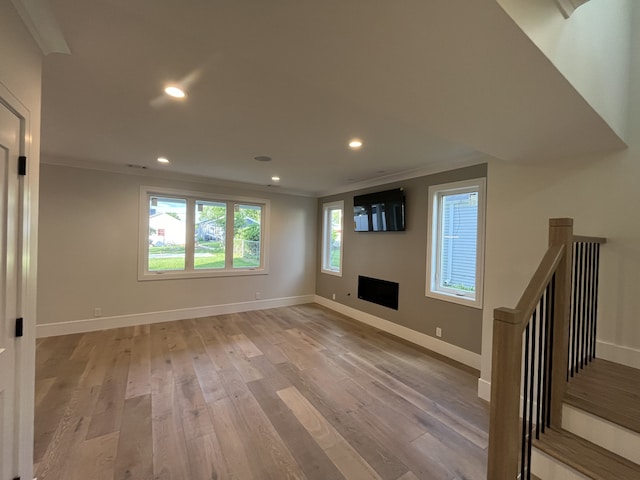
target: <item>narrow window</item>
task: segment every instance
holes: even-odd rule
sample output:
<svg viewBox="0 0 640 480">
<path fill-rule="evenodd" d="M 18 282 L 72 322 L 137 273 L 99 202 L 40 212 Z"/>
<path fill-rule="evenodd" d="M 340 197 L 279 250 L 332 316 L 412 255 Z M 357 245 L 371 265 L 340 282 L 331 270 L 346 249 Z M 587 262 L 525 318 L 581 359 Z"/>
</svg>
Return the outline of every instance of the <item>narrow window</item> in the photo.
<svg viewBox="0 0 640 480">
<path fill-rule="evenodd" d="M 186 251 L 186 200 L 178 198 L 165 198 L 157 196 L 150 196 L 149 201 L 148 221 L 149 225 L 148 268 L 149 272 L 158 271 L 179 271 L 185 269 Z"/>
<path fill-rule="evenodd" d="M 442 185 L 432 186 L 429 190 L 429 211 L 430 215 L 427 263 L 427 284 L 426 295 L 432 297 L 476 307 L 482 308 L 482 293 L 484 229 L 485 178 Z"/>
<path fill-rule="evenodd" d="M 344 209 L 344 201 L 323 204 L 323 225 L 322 229 L 323 233 L 322 242 L 322 267 L 321 271 L 325 273 L 341 276 L 342 272 L 342 258 L 343 244 L 342 240 Z"/>
<path fill-rule="evenodd" d="M 260 266 L 261 252 L 261 229 L 262 207 L 259 205 L 240 205 L 236 204 L 234 214 L 234 232 L 233 255 L 233 268 L 241 268 L 256 267 Z"/>
<path fill-rule="evenodd" d="M 225 268 L 226 230 L 226 224 L 227 208 L 226 203 L 220 202 L 212 202 L 199 200 L 195 202 L 196 211 L 195 214 L 195 246 L 194 269 L 221 269 Z"/>
</svg>

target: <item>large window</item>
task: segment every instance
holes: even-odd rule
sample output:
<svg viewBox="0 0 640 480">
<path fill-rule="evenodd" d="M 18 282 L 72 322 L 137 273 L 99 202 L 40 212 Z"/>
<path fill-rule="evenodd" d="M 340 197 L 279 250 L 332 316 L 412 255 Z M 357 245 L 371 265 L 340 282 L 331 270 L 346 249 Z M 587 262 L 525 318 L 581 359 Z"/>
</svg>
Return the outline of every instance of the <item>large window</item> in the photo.
<svg viewBox="0 0 640 480">
<path fill-rule="evenodd" d="M 479 308 L 482 308 L 482 284 L 484 260 L 485 178 L 429 187 L 429 225 L 427 267 L 427 282 L 426 295 Z"/>
<path fill-rule="evenodd" d="M 266 273 L 266 252 L 268 201 L 257 199 L 220 197 L 208 194 L 141 187 L 139 279 L 145 280 L 167 278 L 254 274 Z"/>
<path fill-rule="evenodd" d="M 323 204 L 323 219 L 322 256 L 322 266 L 321 271 L 325 273 L 341 276 L 342 272 L 342 239 L 343 227 L 344 205 L 344 201 Z"/>
</svg>

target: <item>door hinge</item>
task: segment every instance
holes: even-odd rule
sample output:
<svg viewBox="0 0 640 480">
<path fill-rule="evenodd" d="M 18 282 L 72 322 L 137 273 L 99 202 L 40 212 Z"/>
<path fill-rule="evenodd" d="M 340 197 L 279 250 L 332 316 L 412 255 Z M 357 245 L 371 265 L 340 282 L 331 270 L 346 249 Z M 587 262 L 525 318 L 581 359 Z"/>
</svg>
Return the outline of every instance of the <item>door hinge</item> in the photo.
<svg viewBox="0 0 640 480">
<path fill-rule="evenodd" d="M 27 164 L 27 157 L 25 156 L 19 156 L 18 159 L 18 175 L 22 176 L 26 176 Z"/>
<path fill-rule="evenodd" d="M 15 336 L 16 338 L 24 336 L 23 335 L 23 318 L 21 317 L 16 319 L 15 332 Z"/>
</svg>

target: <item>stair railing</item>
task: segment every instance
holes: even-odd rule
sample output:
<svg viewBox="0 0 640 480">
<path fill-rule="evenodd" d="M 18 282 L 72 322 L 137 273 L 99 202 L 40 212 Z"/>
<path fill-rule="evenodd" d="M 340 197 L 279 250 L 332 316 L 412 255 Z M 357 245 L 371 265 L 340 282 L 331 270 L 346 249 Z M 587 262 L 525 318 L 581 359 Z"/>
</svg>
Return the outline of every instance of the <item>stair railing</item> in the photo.
<svg viewBox="0 0 640 480">
<path fill-rule="evenodd" d="M 596 350 L 597 315 L 598 301 L 600 246 L 606 242 L 606 238 L 579 236 L 574 236 L 573 251 L 573 268 L 571 321 L 569 343 L 569 370 L 567 374 L 567 379 L 575 375 L 595 358 Z"/>
<path fill-rule="evenodd" d="M 487 478 L 493 480 L 509 480 L 530 478 L 532 439 L 549 427 L 560 427 L 562 420 L 562 402 L 565 390 L 568 367 L 568 344 L 570 321 L 573 244 L 573 219 L 561 218 L 549 220 L 549 247 L 540 264 L 515 309 L 501 308 L 494 309 L 494 316 L 488 470 Z"/>
</svg>

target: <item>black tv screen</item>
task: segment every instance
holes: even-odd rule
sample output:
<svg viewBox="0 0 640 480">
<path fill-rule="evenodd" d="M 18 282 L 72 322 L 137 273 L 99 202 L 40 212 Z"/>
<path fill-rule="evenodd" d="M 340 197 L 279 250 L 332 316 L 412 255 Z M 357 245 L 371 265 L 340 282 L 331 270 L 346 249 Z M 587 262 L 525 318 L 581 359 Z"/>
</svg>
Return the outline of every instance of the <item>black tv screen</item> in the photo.
<svg viewBox="0 0 640 480">
<path fill-rule="evenodd" d="M 372 193 L 358 196 L 354 196 L 354 228 L 356 232 L 375 231 L 405 231 L 405 200 L 403 188 L 396 189 Z"/>
</svg>

